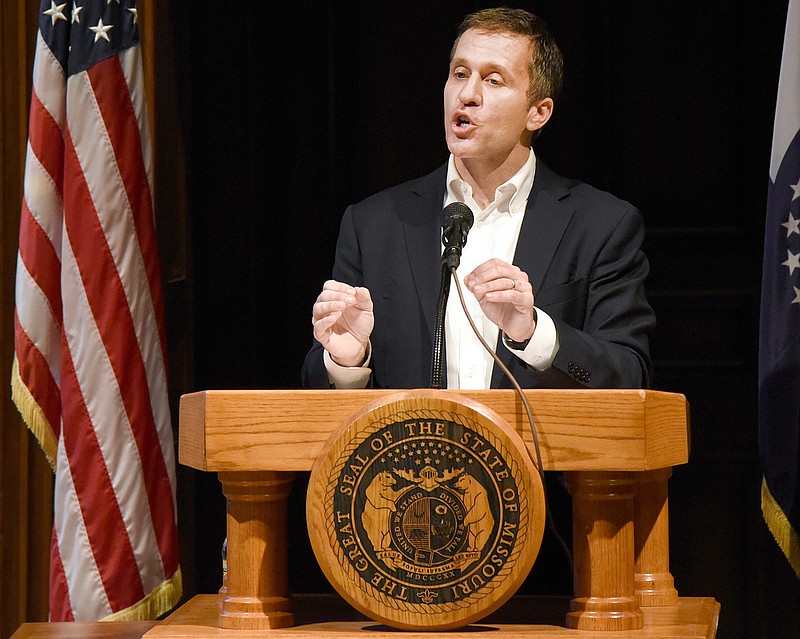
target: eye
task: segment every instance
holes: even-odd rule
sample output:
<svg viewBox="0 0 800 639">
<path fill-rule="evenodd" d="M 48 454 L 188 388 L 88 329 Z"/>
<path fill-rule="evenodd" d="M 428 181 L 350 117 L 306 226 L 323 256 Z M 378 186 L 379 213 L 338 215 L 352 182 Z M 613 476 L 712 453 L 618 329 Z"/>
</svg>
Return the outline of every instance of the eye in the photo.
<svg viewBox="0 0 800 639">
<path fill-rule="evenodd" d="M 465 79 L 469 76 L 468 75 L 465 70 L 461 69 L 462 68 L 458 68 L 453 70 L 453 77 L 457 79 Z"/>
<path fill-rule="evenodd" d="M 491 85 L 498 86 L 502 85 L 502 79 L 499 75 L 492 73 L 484 79 Z"/>
</svg>

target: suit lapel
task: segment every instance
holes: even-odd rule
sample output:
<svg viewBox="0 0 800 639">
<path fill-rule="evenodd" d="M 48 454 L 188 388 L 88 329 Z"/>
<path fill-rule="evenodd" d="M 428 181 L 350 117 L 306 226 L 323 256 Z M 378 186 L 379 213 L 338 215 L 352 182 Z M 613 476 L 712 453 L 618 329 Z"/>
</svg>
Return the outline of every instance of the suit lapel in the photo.
<svg viewBox="0 0 800 639">
<path fill-rule="evenodd" d="M 435 313 L 439 290 L 441 269 L 440 265 L 441 245 L 440 214 L 444 201 L 447 164 L 413 184 L 401 212 L 406 245 L 412 274 L 422 310 L 431 338 L 434 330 Z M 530 193 L 515 253 L 514 263 L 527 273 L 535 291 L 540 287 L 573 214 L 572 210 L 564 201 L 569 194 L 564 181 L 541 162 L 538 162 L 533 186 Z M 499 368 L 495 366 L 492 377 L 492 387 L 496 387 L 502 374 Z"/>
<path fill-rule="evenodd" d="M 422 310 L 431 336 L 433 335 L 435 315 L 440 283 L 441 232 L 440 215 L 444 202 L 446 173 L 447 165 L 443 166 L 417 181 L 412 187 L 409 197 L 402 213 L 406 245 L 412 274 Z"/>
<path fill-rule="evenodd" d="M 521 227 L 514 259 L 514 263 L 527 273 L 535 292 L 541 286 L 542 282 L 565 231 L 574 214 L 572 210 L 563 200 L 570 194 L 562 179 L 538 161 L 533 187 L 529 196 L 524 219 Z"/>
<path fill-rule="evenodd" d="M 411 270 L 429 328 L 432 332 L 439 285 L 441 243 L 440 214 L 444 201 L 447 165 L 443 166 L 414 183 L 402 211 L 403 226 Z M 564 180 L 539 161 L 516 248 L 513 262 L 528 274 L 535 291 L 540 287 L 545 275 L 573 213 L 571 208 L 562 201 L 570 194 Z"/>
<path fill-rule="evenodd" d="M 555 174 L 541 162 L 537 161 L 534 183 L 529 196 L 524 219 L 521 227 L 513 262 L 528 275 L 534 291 L 534 296 L 542 283 L 573 214 L 573 210 L 564 201 L 569 195 L 564 179 Z M 495 365 L 492 372 L 491 388 L 499 388 L 503 375 L 502 369 Z M 500 351 L 500 336 L 494 349 Z"/>
</svg>

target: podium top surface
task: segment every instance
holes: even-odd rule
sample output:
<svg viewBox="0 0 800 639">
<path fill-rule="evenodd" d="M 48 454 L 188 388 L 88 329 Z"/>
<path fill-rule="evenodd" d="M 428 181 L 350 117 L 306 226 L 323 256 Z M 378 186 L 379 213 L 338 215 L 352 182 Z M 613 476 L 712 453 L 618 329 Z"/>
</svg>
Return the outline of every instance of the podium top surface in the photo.
<svg viewBox="0 0 800 639">
<path fill-rule="evenodd" d="M 309 471 L 328 439 L 358 411 L 368 404 L 408 391 L 370 390 L 210 390 L 183 395 L 180 405 L 179 459 L 182 464 L 204 471 Z M 687 463 L 689 453 L 688 406 L 684 395 L 650 390 L 529 390 L 525 391 L 538 430 L 544 470 L 579 471 L 599 470 L 620 471 L 646 471 Z M 481 390 L 477 391 L 437 391 L 445 394 L 479 402 L 496 412 L 517 430 L 533 455 L 533 441 L 523 404 L 513 390 Z"/>
</svg>

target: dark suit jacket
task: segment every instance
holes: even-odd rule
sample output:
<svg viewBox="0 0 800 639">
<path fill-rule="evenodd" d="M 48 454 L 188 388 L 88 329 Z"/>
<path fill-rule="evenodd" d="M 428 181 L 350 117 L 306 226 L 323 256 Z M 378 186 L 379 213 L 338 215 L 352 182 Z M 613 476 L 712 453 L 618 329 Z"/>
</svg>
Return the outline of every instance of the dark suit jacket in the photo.
<svg viewBox="0 0 800 639">
<path fill-rule="evenodd" d="M 640 213 L 629 204 L 585 184 L 559 177 L 539 160 L 513 262 L 528 274 L 534 290 L 534 304 L 552 316 L 558 332 L 559 350 L 551 368 L 539 373 L 514 355 L 498 339 L 497 352 L 524 388 L 632 388 L 648 386 L 652 372 L 647 338 L 656 321 L 644 295 L 644 282 L 649 266 L 641 250 L 643 225 Z M 343 215 L 332 278 L 349 284 L 369 288 L 374 302 L 375 326 L 372 336 L 372 386 L 379 388 L 425 388 L 430 386 L 434 320 L 440 283 L 441 230 L 440 217 L 445 195 L 446 164 L 427 176 L 390 188 L 349 207 Z M 315 342 L 305 361 L 301 377 L 305 387 L 329 387 L 320 345 Z M 512 387 L 496 365 L 492 377 L 492 388 Z"/>
</svg>

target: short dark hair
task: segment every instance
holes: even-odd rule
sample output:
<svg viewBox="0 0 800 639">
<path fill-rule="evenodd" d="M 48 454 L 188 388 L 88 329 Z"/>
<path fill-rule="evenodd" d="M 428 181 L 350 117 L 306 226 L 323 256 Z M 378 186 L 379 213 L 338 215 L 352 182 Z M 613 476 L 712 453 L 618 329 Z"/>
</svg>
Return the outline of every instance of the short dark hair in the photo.
<svg viewBox="0 0 800 639">
<path fill-rule="evenodd" d="M 527 93 L 530 106 L 540 99 L 549 97 L 555 100 L 560 92 L 563 81 L 563 56 L 545 22 L 537 16 L 525 10 L 505 7 L 485 9 L 469 15 L 464 19 L 458 29 L 456 38 L 449 57 L 452 62 L 460 38 L 468 30 L 519 35 L 527 38 L 531 45 L 531 55 L 528 65 L 530 83 Z"/>
</svg>

